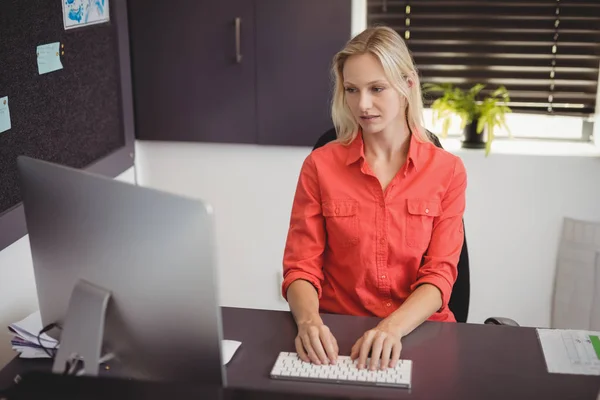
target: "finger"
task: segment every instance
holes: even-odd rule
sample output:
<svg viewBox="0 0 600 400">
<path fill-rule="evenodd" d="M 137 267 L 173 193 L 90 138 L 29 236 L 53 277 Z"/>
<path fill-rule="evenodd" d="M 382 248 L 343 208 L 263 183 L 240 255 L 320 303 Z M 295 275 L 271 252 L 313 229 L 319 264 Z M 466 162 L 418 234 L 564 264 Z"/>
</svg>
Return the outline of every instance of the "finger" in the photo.
<svg viewBox="0 0 600 400">
<path fill-rule="evenodd" d="M 358 360 L 358 364 L 357 365 L 359 369 L 365 368 L 368 356 L 371 349 L 373 339 L 373 335 L 371 334 L 366 334 L 364 338 L 360 347 Z"/>
<path fill-rule="evenodd" d="M 295 340 L 295 343 L 296 351 L 298 355 L 301 360 L 306 362 L 310 362 L 310 360 L 303 346 L 301 338 L 298 335 Z"/>
<path fill-rule="evenodd" d="M 378 369 L 383 346 L 386 336 L 381 334 L 376 336 L 372 343 L 371 351 L 370 370 L 374 371 L 374 370 Z"/>
<path fill-rule="evenodd" d="M 307 335 L 303 335 L 302 338 L 302 343 L 305 349 L 309 359 L 309 361 L 318 365 L 322 364 L 315 352 L 311 344 L 311 340 L 309 336 Z"/>
<path fill-rule="evenodd" d="M 339 346 L 337 341 L 333 335 L 332 335 L 334 346 L 334 348 L 336 356 L 339 354 Z"/>
<path fill-rule="evenodd" d="M 363 339 L 362 337 L 357 340 L 357 341 L 352 347 L 350 356 L 353 361 L 357 359 L 359 355 L 360 348 L 362 344 Z"/>
<path fill-rule="evenodd" d="M 328 329 L 322 331 L 321 343 L 322 342 L 324 349 L 326 353 L 326 356 L 332 364 L 335 364 L 337 357 L 337 353 L 336 348 L 335 339 Z"/>
<path fill-rule="evenodd" d="M 381 355 L 381 360 L 380 369 L 385 370 L 389 366 L 392 350 L 394 346 L 394 341 L 389 339 L 384 341 L 382 350 Z"/>
<path fill-rule="evenodd" d="M 401 352 L 402 346 L 401 342 L 396 342 L 393 346 L 391 355 L 390 366 L 391 368 L 395 368 L 399 359 Z"/>
<path fill-rule="evenodd" d="M 321 341 L 320 333 L 318 329 L 314 329 L 309 331 L 310 342 L 315 353 L 319 360 L 323 364 L 328 364 L 329 362 Z"/>
</svg>

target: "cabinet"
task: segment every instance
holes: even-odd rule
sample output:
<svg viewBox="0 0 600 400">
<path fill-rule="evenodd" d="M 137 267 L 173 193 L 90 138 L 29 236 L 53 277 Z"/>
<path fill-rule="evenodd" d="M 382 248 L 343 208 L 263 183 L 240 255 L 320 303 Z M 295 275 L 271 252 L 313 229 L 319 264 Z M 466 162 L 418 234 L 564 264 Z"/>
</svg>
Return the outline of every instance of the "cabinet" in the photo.
<svg viewBox="0 0 600 400">
<path fill-rule="evenodd" d="M 205 0 L 129 0 L 130 42 L 136 130 L 137 139 L 185 141 L 234 142 L 252 143 L 256 141 L 255 91 L 254 8 L 252 1 L 242 0 L 211 1 Z M 240 63 L 236 59 L 237 48 L 242 56 Z M 236 32 L 236 17 L 239 22 Z"/>
<path fill-rule="evenodd" d="M 321 134 L 332 126 L 330 115 L 331 80 L 330 67 L 333 56 L 350 38 L 351 0 L 129 0 L 130 45 L 137 139 L 145 140 L 186 141 L 232 143 L 254 143 L 270 145 L 312 145 Z"/>
</svg>

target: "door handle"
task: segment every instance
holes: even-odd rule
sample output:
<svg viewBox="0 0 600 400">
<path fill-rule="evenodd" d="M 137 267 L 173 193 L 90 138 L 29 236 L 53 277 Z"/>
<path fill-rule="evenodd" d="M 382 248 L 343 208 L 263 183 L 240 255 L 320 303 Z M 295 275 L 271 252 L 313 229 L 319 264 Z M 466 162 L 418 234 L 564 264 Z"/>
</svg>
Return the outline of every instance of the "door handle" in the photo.
<svg viewBox="0 0 600 400">
<path fill-rule="evenodd" d="M 237 63 L 241 63 L 242 59 L 241 48 L 241 18 L 236 16 L 235 21 L 235 41 L 236 61 Z"/>
</svg>

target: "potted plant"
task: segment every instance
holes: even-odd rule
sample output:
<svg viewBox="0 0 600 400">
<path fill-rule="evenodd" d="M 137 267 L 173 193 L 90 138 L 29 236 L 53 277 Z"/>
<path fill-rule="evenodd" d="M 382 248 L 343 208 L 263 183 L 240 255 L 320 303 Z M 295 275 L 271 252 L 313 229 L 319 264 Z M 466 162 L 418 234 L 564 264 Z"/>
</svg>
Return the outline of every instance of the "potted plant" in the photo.
<svg viewBox="0 0 600 400">
<path fill-rule="evenodd" d="M 466 148 L 485 148 L 485 155 L 489 154 L 494 136 L 494 129 L 499 128 L 505 128 L 510 132 L 505 122 L 505 114 L 512 111 L 506 104 L 511 100 L 507 90 L 504 86 L 498 87 L 493 93 L 479 100 L 481 90 L 487 85 L 481 84 L 476 84 L 467 91 L 449 84 L 441 84 L 427 83 L 423 85 L 425 92 L 441 92 L 441 96 L 434 100 L 431 106 L 433 113 L 433 118 L 442 121 L 442 136 L 446 137 L 453 116 L 458 116 L 461 121 L 461 128 L 463 132 L 462 146 Z"/>
</svg>

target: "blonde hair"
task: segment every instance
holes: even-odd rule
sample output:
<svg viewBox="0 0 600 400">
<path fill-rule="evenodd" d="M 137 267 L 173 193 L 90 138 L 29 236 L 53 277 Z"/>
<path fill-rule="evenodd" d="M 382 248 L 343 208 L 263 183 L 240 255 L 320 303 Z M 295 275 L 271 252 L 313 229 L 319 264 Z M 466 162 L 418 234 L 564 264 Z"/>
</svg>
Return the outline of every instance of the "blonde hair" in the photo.
<svg viewBox="0 0 600 400">
<path fill-rule="evenodd" d="M 338 141 L 346 145 L 354 140 L 358 132 L 359 125 L 353 116 L 345 101 L 345 92 L 343 82 L 343 70 L 346 60 L 351 56 L 355 55 L 372 54 L 380 61 L 389 82 L 394 88 L 407 99 L 407 105 L 405 110 L 407 122 L 410 130 L 421 141 L 429 142 L 430 140 L 423 127 L 423 102 L 419 77 L 411 55 L 404 41 L 397 32 L 390 28 L 381 26 L 368 28 L 349 41 L 344 48 L 334 56 L 332 68 L 334 83 L 332 106 L 332 118 L 337 134 Z M 409 88 L 409 78 L 412 84 Z"/>
</svg>

